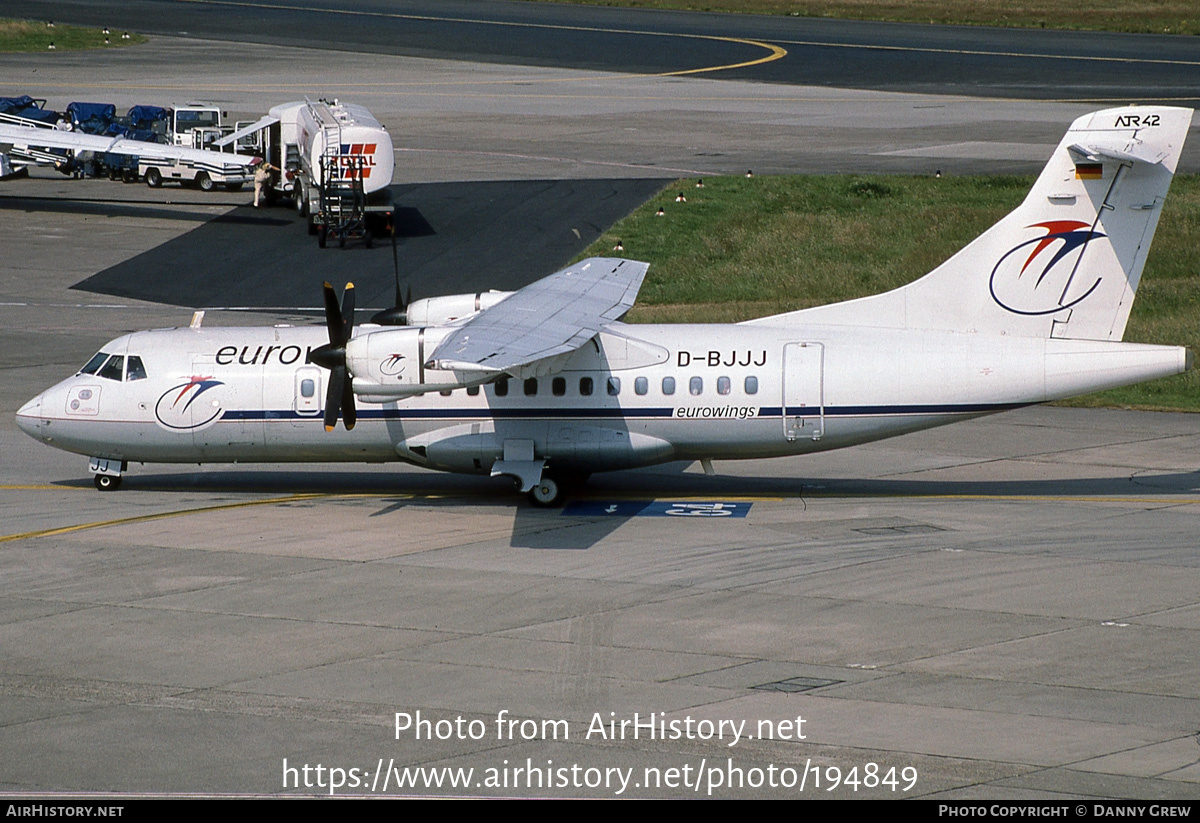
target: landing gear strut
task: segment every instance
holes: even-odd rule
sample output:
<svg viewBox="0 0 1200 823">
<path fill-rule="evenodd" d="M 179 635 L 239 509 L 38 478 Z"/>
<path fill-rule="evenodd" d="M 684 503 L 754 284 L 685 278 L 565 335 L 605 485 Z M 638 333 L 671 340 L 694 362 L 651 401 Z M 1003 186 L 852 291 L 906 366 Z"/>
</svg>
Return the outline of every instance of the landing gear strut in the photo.
<svg viewBox="0 0 1200 823">
<path fill-rule="evenodd" d="M 120 487 L 122 480 L 122 473 L 128 469 L 127 461 L 110 458 L 92 457 L 89 462 L 89 470 L 94 473 L 94 487 L 100 491 L 115 491 Z"/>
</svg>

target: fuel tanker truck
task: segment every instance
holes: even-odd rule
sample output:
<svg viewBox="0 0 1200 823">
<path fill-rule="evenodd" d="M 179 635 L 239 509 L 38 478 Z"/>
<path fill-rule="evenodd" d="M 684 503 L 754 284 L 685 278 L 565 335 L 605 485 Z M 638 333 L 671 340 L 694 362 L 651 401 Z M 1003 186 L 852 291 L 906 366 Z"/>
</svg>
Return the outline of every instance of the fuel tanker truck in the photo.
<svg viewBox="0 0 1200 823">
<path fill-rule="evenodd" d="M 249 124 L 239 124 L 239 128 L 213 145 L 236 144 L 239 153 L 254 152 L 282 171 L 273 174 L 267 200 L 281 196 L 291 199 L 300 216 L 307 216 L 309 233 L 316 236 L 322 249 L 332 240 L 344 245 L 347 239 L 360 238 L 369 248 L 374 238 L 390 234 L 393 227 L 394 205 L 390 189 L 394 165 L 394 154 L 390 135 L 366 107 L 335 100 L 305 100 L 273 106 L 264 118 Z"/>
</svg>

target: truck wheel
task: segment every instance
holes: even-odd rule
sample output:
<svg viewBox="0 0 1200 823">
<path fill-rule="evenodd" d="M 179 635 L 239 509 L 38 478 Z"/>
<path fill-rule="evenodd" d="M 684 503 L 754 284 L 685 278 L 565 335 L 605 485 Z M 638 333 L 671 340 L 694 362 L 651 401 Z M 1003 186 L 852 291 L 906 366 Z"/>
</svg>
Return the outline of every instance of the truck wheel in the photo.
<svg viewBox="0 0 1200 823">
<path fill-rule="evenodd" d="M 326 248 L 328 230 L 326 226 L 321 225 L 317 227 L 317 240 L 319 248 Z"/>
<path fill-rule="evenodd" d="M 293 194 L 294 204 L 297 214 L 302 217 L 308 215 L 307 191 L 303 183 L 297 183 L 293 189 Z"/>
<path fill-rule="evenodd" d="M 151 167 L 145 172 L 145 181 L 149 188 L 157 188 L 162 186 L 163 180 L 161 173 L 157 168 Z"/>
<path fill-rule="evenodd" d="M 196 176 L 195 181 L 197 186 L 201 191 L 208 192 L 213 191 L 215 187 L 214 183 L 207 173 L 201 172 Z"/>
</svg>

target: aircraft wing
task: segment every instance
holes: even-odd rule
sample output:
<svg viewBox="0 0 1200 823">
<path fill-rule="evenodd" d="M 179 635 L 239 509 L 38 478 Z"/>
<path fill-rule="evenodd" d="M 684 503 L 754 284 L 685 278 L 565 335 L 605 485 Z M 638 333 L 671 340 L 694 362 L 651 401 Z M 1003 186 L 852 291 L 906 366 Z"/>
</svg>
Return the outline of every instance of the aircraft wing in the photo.
<svg viewBox="0 0 1200 823">
<path fill-rule="evenodd" d="M 650 264 L 615 258 L 589 258 L 535 282 L 466 320 L 433 351 L 427 367 L 445 370 L 515 373 L 538 362 L 573 352 L 594 337 L 606 326 L 622 318 L 633 305 Z"/>
<path fill-rule="evenodd" d="M 119 137 L 109 137 L 73 132 L 0 124 L 0 142 L 18 147 L 55 148 L 77 151 L 88 151 L 181 161 L 204 162 L 224 166 L 248 167 L 254 158 L 249 156 L 140 141 Z"/>
</svg>

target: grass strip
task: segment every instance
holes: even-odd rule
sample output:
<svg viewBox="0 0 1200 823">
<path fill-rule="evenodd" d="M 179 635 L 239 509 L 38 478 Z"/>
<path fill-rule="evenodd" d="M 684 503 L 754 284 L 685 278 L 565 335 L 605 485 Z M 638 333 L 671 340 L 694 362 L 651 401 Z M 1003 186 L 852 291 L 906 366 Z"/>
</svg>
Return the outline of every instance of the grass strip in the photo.
<svg viewBox="0 0 1200 823">
<path fill-rule="evenodd" d="M 54 50 L 75 50 L 123 47 L 147 42 L 147 37 L 129 32 L 128 40 L 122 37 L 128 32 L 115 30 L 106 36 L 100 28 L 89 28 L 57 24 L 49 25 L 49 21 L 34 21 L 0 20 L 0 52 L 35 52 L 50 51 L 49 45 L 54 44 Z"/>
<path fill-rule="evenodd" d="M 932 24 L 980 25 L 984 26 L 1196 35 L 1200 33 L 1200 12 L 1194 0 L 1057 0 L 1053 3 L 1032 3 L 1019 0 L 552 0 L 579 4 L 711 12 L 758 14 Z"/>
</svg>

